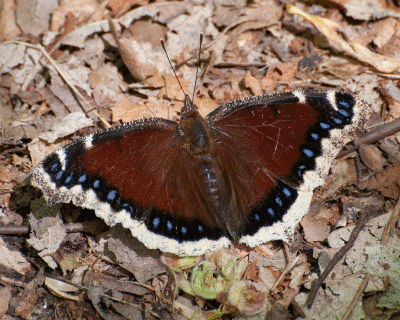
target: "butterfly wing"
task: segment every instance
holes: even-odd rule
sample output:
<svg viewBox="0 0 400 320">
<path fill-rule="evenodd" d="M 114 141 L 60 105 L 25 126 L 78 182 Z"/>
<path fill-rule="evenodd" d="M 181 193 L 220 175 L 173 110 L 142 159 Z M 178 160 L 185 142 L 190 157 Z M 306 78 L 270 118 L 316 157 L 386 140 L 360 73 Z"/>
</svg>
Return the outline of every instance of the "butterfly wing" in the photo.
<svg viewBox="0 0 400 320">
<path fill-rule="evenodd" d="M 344 144 L 350 141 L 365 124 L 366 119 L 371 111 L 367 104 L 351 94 L 331 91 L 297 91 L 274 95 L 269 95 L 236 100 L 222 106 L 211 113 L 207 118 L 218 146 L 218 157 L 226 170 L 232 192 L 229 210 L 234 228 L 238 225 L 239 242 L 252 246 L 275 239 L 290 240 L 293 234 L 295 225 L 308 210 L 312 195 L 312 190 L 323 183 L 332 162 Z"/>
<path fill-rule="evenodd" d="M 93 134 L 76 141 L 48 156 L 35 170 L 32 177 L 32 183 L 42 189 L 49 204 L 60 202 L 67 203 L 71 201 L 76 205 L 95 210 L 96 215 L 100 217 L 110 226 L 120 223 L 149 248 L 155 248 L 178 254 L 201 254 L 208 248 L 213 249 L 230 243 L 227 239 L 223 238 L 224 230 L 213 211 L 209 209 L 208 199 L 204 191 L 204 183 L 196 174 L 187 155 L 184 151 L 177 130 L 178 123 L 161 119 L 145 119 L 120 127 Z"/>
</svg>

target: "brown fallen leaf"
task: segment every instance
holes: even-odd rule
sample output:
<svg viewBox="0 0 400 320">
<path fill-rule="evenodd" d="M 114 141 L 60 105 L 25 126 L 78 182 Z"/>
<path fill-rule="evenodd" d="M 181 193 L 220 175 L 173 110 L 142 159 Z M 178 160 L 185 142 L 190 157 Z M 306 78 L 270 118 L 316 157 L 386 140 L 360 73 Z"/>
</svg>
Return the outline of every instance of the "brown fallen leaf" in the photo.
<svg viewBox="0 0 400 320">
<path fill-rule="evenodd" d="M 114 38 L 117 43 L 121 56 L 126 66 L 134 78 L 139 81 L 145 81 L 145 79 L 158 73 L 158 69 L 152 64 L 151 64 L 147 58 L 148 53 L 151 52 L 151 45 L 148 43 L 141 43 L 137 37 L 126 38 L 120 37 L 115 26 L 113 21 L 109 18 L 109 24 L 111 32 Z M 149 46 L 144 46 L 147 44 Z"/>
<path fill-rule="evenodd" d="M 157 98 L 166 98 L 170 100 L 176 100 L 183 101 L 184 99 L 184 95 L 180 86 L 177 80 L 174 75 L 168 74 L 164 74 L 163 76 L 165 83 L 165 87 L 163 87 L 160 91 L 157 96 Z M 187 88 L 188 86 L 187 82 L 183 79 L 178 76 L 180 82 L 186 94 L 192 95 L 191 94 Z"/>
<path fill-rule="evenodd" d="M 76 24 L 79 25 L 89 20 L 93 22 L 103 20 L 105 15 L 107 14 L 107 10 L 100 5 L 97 1 L 93 0 L 72 0 L 67 1 L 62 1 L 60 6 L 53 11 L 51 21 L 51 31 L 57 31 L 61 29 L 64 25 L 66 20 L 66 16 L 71 12 L 75 17 L 77 19 Z"/>
<path fill-rule="evenodd" d="M 303 229 L 305 235 L 305 239 L 308 241 L 316 242 L 317 241 L 324 241 L 328 236 L 330 232 L 330 227 L 328 223 L 328 220 L 324 219 L 316 219 L 313 215 L 312 213 L 307 213 L 300 222 Z"/>
<path fill-rule="evenodd" d="M 15 1 L 11 0 L 3 0 L 2 5 L 0 11 L 0 42 L 14 39 L 22 33 L 16 22 L 16 6 Z"/>
<path fill-rule="evenodd" d="M 386 168 L 369 179 L 361 182 L 358 184 L 359 190 L 376 190 L 380 191 L 383 196 L 394 199 L 398 199 L 399 195 L 399 190 L 398 181 L 400 181 L 400 161 Z"/>
<path fill-rule="evenodd" d="M 260 80 L 256 78 L 252 75 L 250 71 L 247 71 L 243 79 L 245 87 L 251 90 L 252 94 L 255 95 L 262 95 L 263 93 L 262 88 L 260 82 Z"/>
<path fill-rule="evenodd" d="M 307 13 L 292 5 L 287 5 L 287 12 L 298 15 L 311 23 L 328 39 L 331 46 L 337 50 L 345 53 L 357 59 L 362 62 L 369 64 L 377 70 L 384 73 L 391 73 L 400 70 L 400 62 L 393 59 L 373 52 L 363 45 L 351 40 L 347 39 L 344 37 L 341 25 L 334 21 Z"/>
<path fill-rule="evenodd" d="M 359 153 L 362 161 L 371 171 L 380 170 L 382 169 L 385 163 L 382 153 L 378 148 L 372 145 L 361 145 L 359 149 Z"/>
<path fill-rule="evenodd" d="M 111 9 L 114 16 L 120 16 L 134 6 L 143 6 L 147 5 L 149 1 L 147 0 L 126 0 L 120 1 L 122 0 L 109 0 L 107 4 L 107 6 Z"/>
<path fill-rule="evenodd" d="M 331 0 L 335 5 L 339 5 L 346 11 L 346 15 L 354 19 L 359 20 L 377 20 L 388 16 L 399 17 L 400 13 L 392 4 L 391 8 L 388 1 L 382 0 L 375 0 L 371 1 L 361 0 Z"/>
<path fill-rule="evenodd" d="M 281 82 L 288 82 L 288 83 L 292 81 L 296 74 L 298 63 L 298 61 L 291 61 L 293 62 L 289 62 L 278 64 L 280 65 L 271 66 L 268 70 L 267 77 L 272 80 L 276 82 L 280 81 Z"/>
</svg>

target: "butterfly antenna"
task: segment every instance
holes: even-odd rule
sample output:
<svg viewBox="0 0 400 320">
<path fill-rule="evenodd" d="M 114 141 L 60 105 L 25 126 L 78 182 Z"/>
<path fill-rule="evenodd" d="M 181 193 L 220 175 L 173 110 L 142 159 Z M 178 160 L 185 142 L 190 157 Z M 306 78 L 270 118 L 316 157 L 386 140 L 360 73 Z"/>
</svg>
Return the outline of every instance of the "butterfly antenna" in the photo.
<svg viewBox="0 0 400 320">
<path fill-rule="evenodd" d="M 168 55 L 167 51 L 165 47 L 164 41 L 161 38 L 161 44 L 164 51 L 166 55 L 171 68 L 175 76 L 182 91 L 185 96 L 186 99 L 186 95 L 180 82 L 175 71 L 174 67 L 173 67 L 170 59 Z"/>
<path fill-rule="evenodd" d="M 194 102 L 196 88 L 196 85 L 198 76 L 198 72 L 200 63 L 201 50 L 203 39 L 203 33 L 200 33 L 199 49 L 199 53 L 198 58 L 196 70 L 195 80 L 192 97 L 193 104 Z"/>
</svg>

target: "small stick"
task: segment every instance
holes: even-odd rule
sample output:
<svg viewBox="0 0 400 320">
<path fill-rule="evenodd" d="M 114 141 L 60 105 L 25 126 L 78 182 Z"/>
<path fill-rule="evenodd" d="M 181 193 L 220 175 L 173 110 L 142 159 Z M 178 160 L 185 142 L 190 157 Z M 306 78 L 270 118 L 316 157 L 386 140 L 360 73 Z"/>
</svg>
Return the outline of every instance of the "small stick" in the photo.
<svg viewBox="0 0 400 320">
<path fill-rule="evenodd" d="M 29 233 L 31 229 L 27 226 L 0 226 L 0 235 L 24 235 Z M 65 231 L 68 233 L 82 232 L 86 232 L 86 231 L 90 232 L 90 228 L 86 228 L 84 224 L 80 223 L 67 223 L 69 224 L 64 224 Z"/>
<path fill-rule="evenodd" d="M 351 303 L 347 309 L 341 320 L 348 320 L 352 312 L 360 298 L 371 276 L 369 273 L 366 273 L 364 278 L 357 291 Z"/>
<path fill-rule="evenodd" d="M 295 266 L 298 261 L 300 257 L 301 256 L 297 256 L 290 264 L 290 260 L 288 262 L 285 268 L 282 272 L 278 278 L 275 282 L 270 290 L 270 291 L 274 291 L 281 282 L 287 273 Z M 290 257 L 288 258 L 290 259 Z"/>
<path fill-rule="evenodd" d="M 357 150 L 362 144 L 371 144 L 384 138 L 394 134 L 395 133 L 400 131 L 400 118 L 387 123 L 385 123 L 378 127 L 372 130 L 365 134 L 356 141 L 354 143 L 352 146 L 347 146 L 347 148 L 339 153 L 336 158 L 337 159 L 342 157 L 352 152 Z"/>
<path fill-rule="evenodd" d="M 296 299 L 292 299 L 291 303 L 290 303 L 298 317 L 304 319 L 306 318 L 306 315 L 302 309 L 299 305 L 295 300 Z"/>
<path fill-rule="evenodd" d="M 333 257 L 324 271 L 319 278 L 313 281 L 311 289 L 306 304 L 309 309 L 310 309 L 316 296 L 319 289 L 322 284 L 338 262 L 340 261 L 347 252 L 354 244 L 357 238 L 365 223 L 368 214 L 362 214 L 360 218 L 355 227 L 351 233 L 348 241 Z"/>
<path fill-rule="evenodd" d="M 391 231 L 392 231 L 395 226 L 396 222 L 399 220 L 400 214 L 400 196 L 393 210 L 391 215 L 384 228 L 382 237 L 381 242 L 382 245 L 386 245 L 390 236 Z"/>
</svg>

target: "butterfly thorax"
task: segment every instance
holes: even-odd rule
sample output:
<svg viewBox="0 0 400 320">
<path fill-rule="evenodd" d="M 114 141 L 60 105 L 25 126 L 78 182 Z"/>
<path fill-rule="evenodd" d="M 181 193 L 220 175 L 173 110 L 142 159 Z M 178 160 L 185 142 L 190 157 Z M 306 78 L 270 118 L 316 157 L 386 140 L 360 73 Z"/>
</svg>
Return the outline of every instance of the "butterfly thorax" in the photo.
<svg viewBox="0 0 400 320">
<path fill-rule="evenodd" d="M 182 115 L 179 127 L 179 133 L 183 141 L 183 147 L 189 157 L 194 169 L 200 174 L 205 185 L 212 204 L 215 209 L 220 209 L 221 203 L 220 199 L 222 190 L 225 186 L 221 184 L 221 173 L 222 175 L 221 169 L 214 156 L 214 140 L 206 121 L 197 110 L 197 107 L 192 105 L 191 109 Z"/>
<path fill-rule="evenodd" d="M 197 110 L 191 110 L 182 115 L 179 127 L 179 134 L 183 139 L 183 146 L 185 150 L 189 153 L 192 158 L 201 157 L 202 154 L 210 153 L 212 148 L 212 136 L 205 119 L 201 116 Z"/>
</svg>

